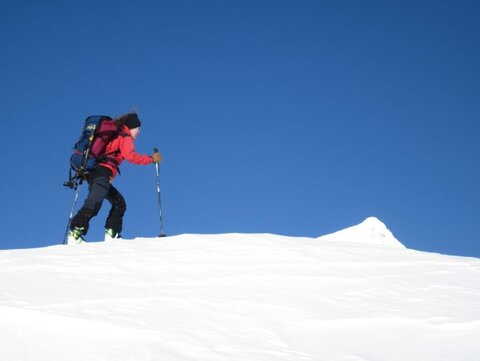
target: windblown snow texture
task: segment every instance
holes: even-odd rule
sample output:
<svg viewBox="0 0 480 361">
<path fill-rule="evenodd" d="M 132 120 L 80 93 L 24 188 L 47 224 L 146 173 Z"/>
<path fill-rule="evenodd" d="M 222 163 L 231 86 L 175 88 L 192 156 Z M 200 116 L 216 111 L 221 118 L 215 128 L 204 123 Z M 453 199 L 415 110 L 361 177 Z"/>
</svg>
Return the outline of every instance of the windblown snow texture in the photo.
<svg viewBox="0 0 480 361">
<path fill-rule="evenodd" d="M 296 238 L 265 234 L 180 235 L 176 237 L 126 240 L 77 246 L 57 246 L 40 249 L 0 251 L 0 355 L 2 360 L 15 361 L 167 360 L 172 361 L 200 360 L 291 361 L 427 361 L 477 361 L 480 350 L 480 260 L 407 250 L 379 220 L 371 217 L 359 225 L 319 238 Z"/>
</svg>

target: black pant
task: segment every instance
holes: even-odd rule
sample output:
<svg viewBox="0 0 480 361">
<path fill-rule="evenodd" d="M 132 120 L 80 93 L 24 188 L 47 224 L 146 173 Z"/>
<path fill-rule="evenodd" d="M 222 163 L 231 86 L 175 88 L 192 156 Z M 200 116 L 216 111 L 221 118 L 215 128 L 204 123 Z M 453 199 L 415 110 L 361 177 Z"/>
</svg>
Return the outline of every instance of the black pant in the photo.
<svg viewBox="0 0 480 361">
<path fill-rule="evenodd" d="M 119 234 L 122 230 L 123 217 L 126 210 L 126 203 L 124 198 L 116 188 L 109 183 L 113 173 L 109 169 L 102 166 L 97 166 L 90 174 L 88 179 L 89 187 L 89 193 L 82 207 L 71 221 L 71 230 L 75 227 L 84 228 L 83 234 L 87 234 L 90 219 L 97 215 L 101 207 L 104 200 L 107 199 L 111 204 L 111 208 L 104 228 L 111 228 L 115 232 Z"/>
</svg>

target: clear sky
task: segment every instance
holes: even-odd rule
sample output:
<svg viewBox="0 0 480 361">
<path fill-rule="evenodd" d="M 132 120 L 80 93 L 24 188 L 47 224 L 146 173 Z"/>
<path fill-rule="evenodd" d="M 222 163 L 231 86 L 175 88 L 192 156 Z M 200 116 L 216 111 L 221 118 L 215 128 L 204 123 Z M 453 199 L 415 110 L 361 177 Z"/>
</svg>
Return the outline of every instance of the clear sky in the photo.
<svg viewBox="0 0 480 361">
<path fill-rule="evenodd" d="M 476 1 L 323 1 L 319 0 L 165 1 L 67 1 L 1 0 L 0 5 L 0 93 L 3 133 L 0 149 L 2 169 L 0 180 L 1 213 L 0 249 L 37 247 L 61 243 L 75 192 L 61 186 L 68 173 L 68 159 L 86 116 L 93 114 L 119 115 L 137 108 L 144 124 L 136 144 L 138 152 L 149 153 L 157 146 L 165 158 L 160 170 L 166 233 L 269 233 L 316 237 L 356 224 L 370 216 L 378 216 L 407 247 L 427 251 L 480 257 L 480 140 L 480 3 Z M 125 165 L 115 184 L 127 199 L 128 207 L 124 225 L 124 238 L 159 234 L 154 167 Z M 86 240 L 101 240 L 108 207 L 107 203 L 92 224 Z"/>
</svg>

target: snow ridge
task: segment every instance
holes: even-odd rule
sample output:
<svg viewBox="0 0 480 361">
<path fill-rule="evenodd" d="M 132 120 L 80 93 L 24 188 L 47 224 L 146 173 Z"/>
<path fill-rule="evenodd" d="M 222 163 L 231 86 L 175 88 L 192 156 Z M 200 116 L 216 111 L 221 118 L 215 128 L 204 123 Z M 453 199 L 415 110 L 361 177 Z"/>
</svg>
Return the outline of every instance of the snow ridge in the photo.
<svg viewBox="0 0 480 361">
<path fill-rule="evenodd" d="M 425 361 L 477 361 L 480 350 L 480 260 L 414 251 L 402 247 L 380 221 L 371 217 L 357 226 L 319 238 L 301 238 L 262 234 L 184 235 L 162 238 L 142 238 L 83 244 L 79 246 L 56 246 L 39 249 L 0 251 L 0 357 L 9 361 L 138 361 L 158 360 L 175 361 Z"/>
</svg>

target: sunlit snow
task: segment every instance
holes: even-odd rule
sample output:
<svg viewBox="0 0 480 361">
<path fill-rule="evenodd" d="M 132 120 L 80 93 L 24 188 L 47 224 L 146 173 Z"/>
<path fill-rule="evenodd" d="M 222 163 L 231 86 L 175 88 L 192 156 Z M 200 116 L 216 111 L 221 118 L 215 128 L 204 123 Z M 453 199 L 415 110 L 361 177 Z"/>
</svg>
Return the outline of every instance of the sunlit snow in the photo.
<svg viewBox="0 0 480 361">
<path fill-rule="evenodd" d="M 103 360 L 221 361 L 477 361 L 480 353 L 480 260 L 407 250 L 377 218 L 369 218 L 359 225 L 320 238 L 298 238 L 267 234 L 178 235 L 173 237 L 96 242 L 75 246 L 55 246 L 37 249 L 0 251 L 0 358 L 6 361 L 98 361 Z"/>
</svg>

